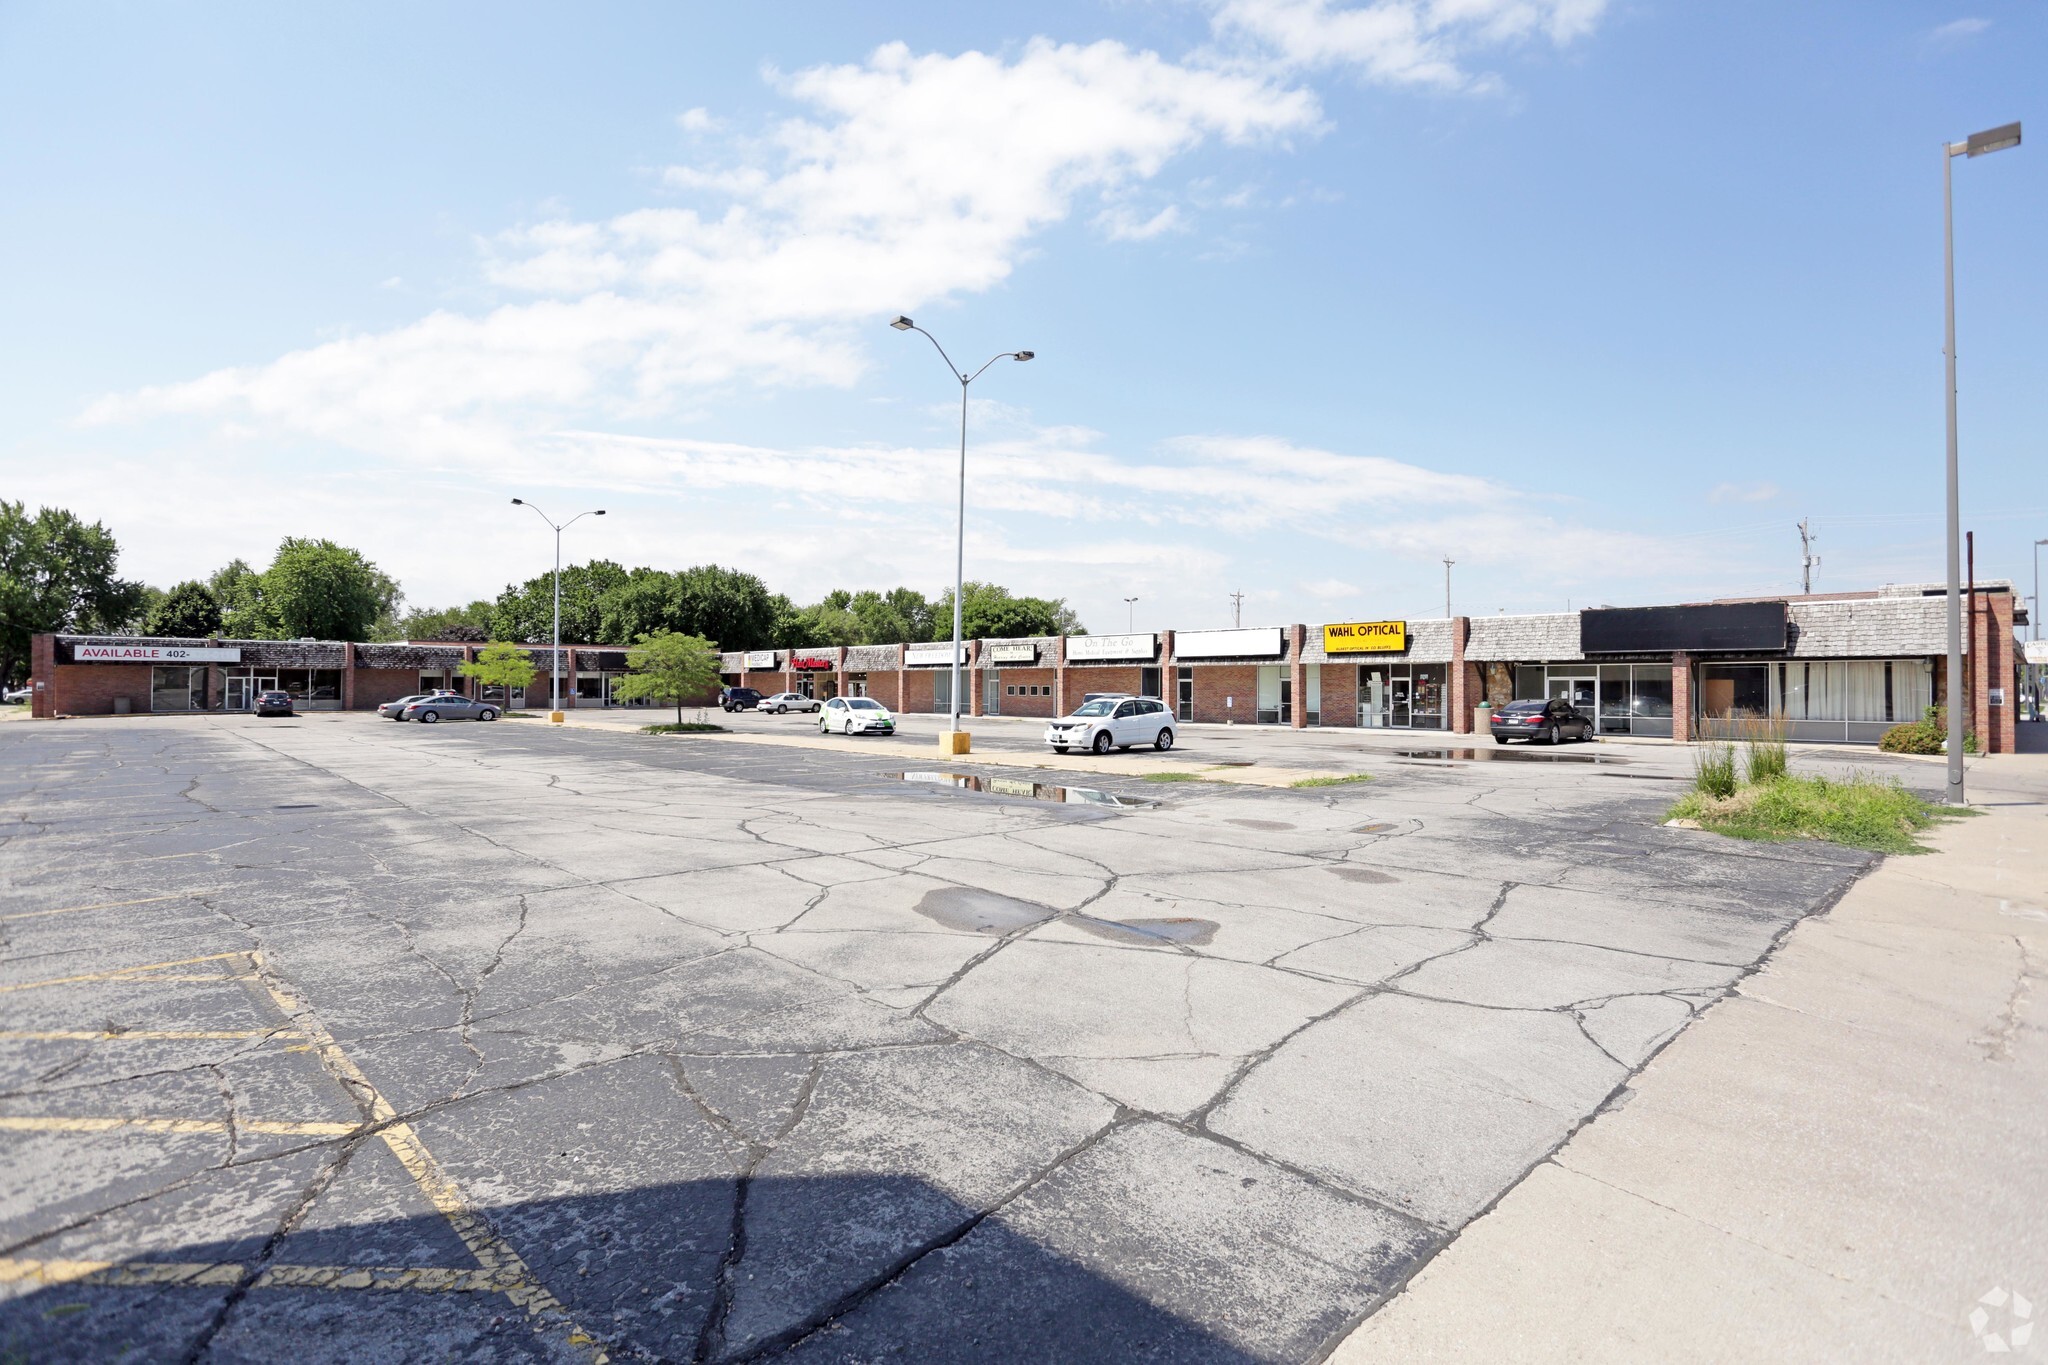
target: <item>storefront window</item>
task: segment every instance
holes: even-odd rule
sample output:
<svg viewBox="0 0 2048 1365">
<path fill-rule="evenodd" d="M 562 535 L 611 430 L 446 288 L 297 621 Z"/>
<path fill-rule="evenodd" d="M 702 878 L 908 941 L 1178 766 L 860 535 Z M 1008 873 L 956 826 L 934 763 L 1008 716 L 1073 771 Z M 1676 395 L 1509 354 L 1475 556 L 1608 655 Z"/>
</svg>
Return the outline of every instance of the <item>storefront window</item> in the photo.
<svg viewBox="0 0 2048 1365">
<path fill-rule="evenodd" d="M 1358 684 L 1358 724 L 1364 728 L 1445 728 L 1445 688 L 1447 668 L 1440 664 L 1360 665 Z"/>
<path fill-rule="evenodd" d="M 182 665 L 153 667 L 150 698 L 152 712 L 174 712 L 200 710 L 204 705 L 205 668 Z"/>
<path fill-rule="evenodd" d="M 1701 712 L 1704 717 L 1719 720 L 1767 720 L 1772 713 L 1770 667 L 1762 664 L 1707 664 L 1700 667 Z"/>
<path fill-rule="evenodd" d="M 1411 725 L 1415 728 L 1444 729 L 1445 703 L 1444 689 L 1445 669 L 1439 665 L 1418 665 L 1413 668 L 1413 696 Z"/>
</svg>

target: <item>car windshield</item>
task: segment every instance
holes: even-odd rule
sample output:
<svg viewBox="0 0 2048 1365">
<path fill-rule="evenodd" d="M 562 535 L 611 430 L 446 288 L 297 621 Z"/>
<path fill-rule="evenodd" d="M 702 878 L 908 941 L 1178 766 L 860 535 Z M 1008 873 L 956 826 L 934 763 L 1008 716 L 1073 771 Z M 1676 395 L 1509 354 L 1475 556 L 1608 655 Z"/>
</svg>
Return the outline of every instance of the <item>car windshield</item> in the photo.
<svg viewBox="0 0 2048 1365">
<path fill-rule="evenodd" d="M 847 704 L 853 709 L 872 711 L 881 711 L 886 709 L 877 702 L 866 698 L 858 698 L 850 700 Z"/>
<path fill-rule="evenodd" d="M 1117 704 L 1118 699 L 1104 698 L 1086 702 L 1071 714 L 1076 717 L 1094 717 L 1110 715 Z"/>
</svg>

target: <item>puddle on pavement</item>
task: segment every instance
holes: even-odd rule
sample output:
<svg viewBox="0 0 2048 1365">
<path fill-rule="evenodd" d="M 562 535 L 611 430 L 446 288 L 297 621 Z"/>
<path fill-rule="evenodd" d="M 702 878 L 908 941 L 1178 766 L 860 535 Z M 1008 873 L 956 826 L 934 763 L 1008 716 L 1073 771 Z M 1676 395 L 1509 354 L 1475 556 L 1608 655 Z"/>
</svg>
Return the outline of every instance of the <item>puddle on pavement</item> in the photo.
<svg viewBox="0 0 2048 1365">
<path fill-rule="evenodd" d="M 1645 780 L 1682 782 L 1693 780 L 1686 776 L 1670 774 L 1634 773 L 1622 773 L 1617 772 L 1602 775 L 1617 778 L 1627 778 Z"/>
<path fill-rule="evenodd" d="M 1296 825 L 1284 822 L 1247 818 L 1229 818 L 1225 822 L 1240 827 L 1254 830 L 1274 832 L 1296 830 Z"/>
<path fill-rule="evenodd" d="M 1027 780 L 940 771 L 905 771 L 883 774 L 887 778 L 979 793 L 1060 803 L 1125 808 L 1143 808 L 1159 805 L 1156 800 L 1118 795 L 1104 790 L 1042 783 Z"/>
<path fill-rule="evenodd" d="M 1559 752 L 1546 748 L 1541 751 L 1518 747 L 1496 746 L 1492 748 L 1456 748 L 1440 747 L 1395 749 L 1394 753 L 1403 758 L 1421 760 L 1454 761 L 1502 761 L 1548 763 L 1575 763 L 1604 765 L 1626 765 L 1631 761 L 1621 757 L 1585 752 Z"/>
<path fill-rule="evenodd" d="M 1155 918 L 1124 921 L 1111 921 L 1076 915 L 1071 922 L 1080 928 L 1114 942 L 1143 945 L 1166 943 L 1200 946 L 1209 944 L 1220 926 L 1216 921 L 1190 917 Z"/>
<path fill-rule="evenodd" d="M 1227 760 L 1208 765 L 1213 768 L 1246 768 L 1257 765 L 1255 760 Z"/>
<path fill-rule="evenodd" d="M 944 927 L 959 931 L 1000 936 L 1052 919 L 1056 912 L 1047 906 L 972 888 L 940 888 L 926 893 L 915 907 L 916 911 Z"/>
<path fill-rule="evenodd" d="M 1344 866 L 1328 868 L 1333 874 L 1343 879 L 1357 883 L 1374 884 L 1392 883 L 1400 880 L 1389 874 L 1366 868 Z"/>
</svg>

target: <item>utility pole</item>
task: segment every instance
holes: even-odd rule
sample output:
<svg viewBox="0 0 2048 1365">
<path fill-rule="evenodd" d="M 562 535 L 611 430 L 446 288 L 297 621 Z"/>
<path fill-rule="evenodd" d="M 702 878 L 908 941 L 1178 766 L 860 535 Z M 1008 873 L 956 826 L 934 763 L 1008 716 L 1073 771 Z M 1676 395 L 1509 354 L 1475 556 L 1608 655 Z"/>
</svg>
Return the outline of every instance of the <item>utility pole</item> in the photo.
<svg viewBox="0 0 2048 1365">
<path fill-rule="evenodd" d="M 1443 561 L 1445 568 L 1445 590 L 1446 620 L 1452 619 L 1451 569 L 1455 561 L 1447 556 Z"/>
<path fill-rule="evenodd" d="M 1810 595 L 1812 591 L 1812 570 L 1821 563 L 1820 558 L 1812 553 L 1812 547 L 1817 538 L 1810 530 L 1809 519 L 1802 519 L 1797 525 L 1802 543 L 1802 595 Z"/>
<path fill-rule="evenodd" d="M 1233 603 L 1233 627 L 1241 627 L 1241 604 L 1245 594 L 1240 591 L 1229 594 Z"/>
</svg>

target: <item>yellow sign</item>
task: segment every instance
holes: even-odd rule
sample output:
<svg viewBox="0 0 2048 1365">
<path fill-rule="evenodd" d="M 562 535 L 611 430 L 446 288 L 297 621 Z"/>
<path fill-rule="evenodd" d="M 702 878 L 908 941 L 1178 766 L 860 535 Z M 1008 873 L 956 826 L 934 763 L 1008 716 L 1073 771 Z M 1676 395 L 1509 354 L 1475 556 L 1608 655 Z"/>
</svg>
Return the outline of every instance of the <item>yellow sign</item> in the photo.
<svg viewBox="0 0 2048 1365">
<path fill-rule="evenodd" d="M 1323 626 L 1324 648 L 1326 654 L 1377 652 L 1405 652 L 1408 646 L 1405 620 L 1330 624 Z"/>
</svg>

